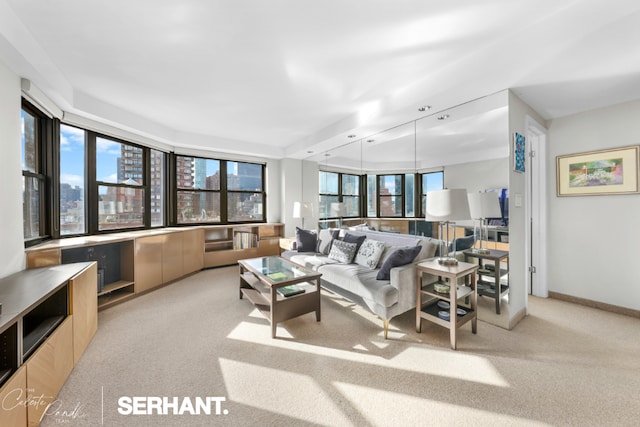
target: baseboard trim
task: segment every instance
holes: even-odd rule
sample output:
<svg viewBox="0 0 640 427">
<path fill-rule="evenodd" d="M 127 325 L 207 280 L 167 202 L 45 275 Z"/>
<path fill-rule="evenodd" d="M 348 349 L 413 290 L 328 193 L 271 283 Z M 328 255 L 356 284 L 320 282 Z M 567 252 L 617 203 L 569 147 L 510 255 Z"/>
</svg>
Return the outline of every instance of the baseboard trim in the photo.
<svg viewBox="0 0 640 427">
<path fill-rule="evenodd" d="M 610 304 L 573 296 L 555 292 L 549 291 L 548 295 L 551 298 L 557 299 L 590 307 L 600 309 L 606 311 L 638 318 L 640 318 L 640 310 L 631 309 Z"/>
</svg>

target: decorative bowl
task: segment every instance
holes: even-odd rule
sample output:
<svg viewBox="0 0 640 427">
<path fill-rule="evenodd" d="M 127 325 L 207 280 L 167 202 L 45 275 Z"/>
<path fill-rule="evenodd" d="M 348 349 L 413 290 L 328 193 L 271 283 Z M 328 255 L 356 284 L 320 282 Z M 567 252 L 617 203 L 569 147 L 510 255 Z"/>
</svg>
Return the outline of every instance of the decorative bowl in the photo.
<svg viewBox="0 0 640 427">
<path fill-rule="evenodd" d="M 439 283 L 435 283 L 434 286 L 434 290 L 439 293 L 449 293 L 450 289 L 450 286 L 447 284 Z"/>
</svg>

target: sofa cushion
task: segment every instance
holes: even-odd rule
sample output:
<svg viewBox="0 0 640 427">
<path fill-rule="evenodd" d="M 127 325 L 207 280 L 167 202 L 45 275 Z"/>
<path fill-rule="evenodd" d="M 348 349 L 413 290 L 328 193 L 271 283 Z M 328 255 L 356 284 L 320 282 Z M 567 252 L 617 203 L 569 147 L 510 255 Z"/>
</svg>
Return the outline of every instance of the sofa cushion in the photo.
<svg viewBox="0 0 640 427">
<path fill-rule="evenodd" d="M 306 230 L 296 227 L 296 243 L 298 252 L 315 252 L 317 245 L 317 235 L 314 231 Z"/>
<path fill-rule="evenodd" d="M 430 238 L 426 238 L 420 243 L 423 247 L 422 251 L 418 255 L 416 258 L 417 260 L 428 259 L 435 257 L 438 252 L 441 241 L 437 239 Z"/>
<path fill-rule="evenodd" d="M 322 275 L 322 280 L 338 285 L 339 287 L 368 301 L 384 307 L 390 307 L 397 303 L 399 298 L 398 289 L 390 284 L 389 281 L 376 280 L 377 271 L 357 264 L 328 264 L 321 266 L 318 270 Z"/>
<path fill-rule="evenodd" d="M 327 264 L 336 264 L 339 263 L 335 260 L 331 259 L 324 255 L 319 255 L 315 253 L 294 253 L 289 259 L 293 262 L 311 270 L 317 271 L 320 266 Z"/>
<path fill-rule="evenodd" d="M 332 245 L 328 258 L 332 259 L 344 264 L 351 264 L 357 251 L 357 244 L 343 241 L 339 240 L 335 240 Z"/>
<path fill-rule="evenodd" d="M 359 249 L 356 255 L 355 259 L 355 263 L 372 269 L 376 268 L 384 250 L 385 246 L 383 242 L 378 241 L 370 239 L 366 239 L 362 244 Z"/>
<path fill-rule="evenodd" d="M 390 270 L 393 268 L 411 263 L 422 249 L 422 246 L 418 245 L 410 248 L 401 248 L 394 251 L 384 263 L 378 272 L 376 278 L 379 280 L 390 280 Z"/>
<path fill-rule="evenodd" d="M 321 229 L 318 235 L 317 248 L 317 252 L 325 255 L 329 254 L 333 240 L 337 238 L 339 234 L 339 230 Z"/>
<path fill-rule="evenodd" d="M 347 232 L 343 238 L 342 240 L 345 242 L 351 243 L 355 243 L 357 244 L 356 251 L 356 253 L 359 249 L 361 245 L 365 240 L 366 239 L 366 235 L 357 235 Z"/>
<path fill-rule="evenodd" d="M 409 249 L 414 247 L 412 246 L 395 246 L 386 244 L 380 259 L 377 267 L 380 268 L 389 258 L 397 249 Z"/>
</svg>

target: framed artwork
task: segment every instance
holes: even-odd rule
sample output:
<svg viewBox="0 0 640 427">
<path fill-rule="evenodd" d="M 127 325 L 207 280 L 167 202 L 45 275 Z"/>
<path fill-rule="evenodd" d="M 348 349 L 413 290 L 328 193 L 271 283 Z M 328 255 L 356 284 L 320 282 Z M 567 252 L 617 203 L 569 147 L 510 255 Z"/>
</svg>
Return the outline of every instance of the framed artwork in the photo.
<svg viewBox="0 0 640 427">
<path fill-rule="evenodd" d="M 513 148 L 514 146 L 514 171 L 522 173 L 526 172 L 525 171 L 525 158 L 526 160 L 525 151 L 525 137 L 517 132 L 514 135 Z"/>
<path fill-rule="evenodd" d="M 571 196 L 617 194 L 639 194 L 638 170 L 640 145 L 559 156 L 556 157 L 557 186 L 557 196 Z"/>
</svg>

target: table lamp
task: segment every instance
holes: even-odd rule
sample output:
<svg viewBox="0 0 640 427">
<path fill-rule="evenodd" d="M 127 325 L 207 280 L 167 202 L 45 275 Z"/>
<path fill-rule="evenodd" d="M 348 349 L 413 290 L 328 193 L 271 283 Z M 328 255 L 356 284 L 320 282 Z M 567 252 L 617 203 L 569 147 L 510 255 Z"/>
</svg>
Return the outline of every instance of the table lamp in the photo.
<svg viewBox="0 0 640 427">
<path fill-rule="evenodd" d="M 312 217 L 313 213 L 312 203 L 296 201 L 293 205 L 293 218 L 302 218 L 302 229 L 305 229 L 304 224 L 304 219 L 307 217 Z"/>
<path fill-rule="evenodd" d="M 480 254 L 486 254 L 490 252 L 489 249 L 485 249 L 483 246 L 483 241 L 487 239 L 487 232 L 486 230 L 488 218 L 498 218 L 502 215 L 498 198 L 498 193 L 494 192 L 479 192 L 475 193 L 469 193 L 468 198 L 471 218 L 480 222 L 479 231 L 480 231 L 478 240 L 480 241 L 480 248 L 473 248 L 473 252 Z"/>
<path fill-rule="evenodd" d="M 439 222 L 440 228 L 440 255 L 438 262 L 442 265 L 453 266 L 459 263 L 454 257 L 449 256 L 448 246 L 449 240 L 449 226 L 453 226 L 453 252 L 455 252 L 455 221 L 471 219 L 468 198 L 466 189 L 446 189 L 436 191 L 428 192 L 426 196 L 426 210 L 425 219 L 428 221 Z M 446 240 L 443 242 L 444 233 L 443 228 L 446 227 Z"/>
</svg>

